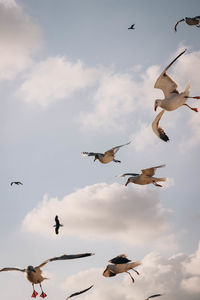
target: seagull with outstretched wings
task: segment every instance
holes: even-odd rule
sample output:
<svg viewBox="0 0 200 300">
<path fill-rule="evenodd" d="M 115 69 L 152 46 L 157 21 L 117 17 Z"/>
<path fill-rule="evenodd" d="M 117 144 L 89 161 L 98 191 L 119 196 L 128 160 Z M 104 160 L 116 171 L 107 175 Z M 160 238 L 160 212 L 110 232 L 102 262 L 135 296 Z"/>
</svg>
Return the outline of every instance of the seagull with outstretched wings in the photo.
<svg viewBox="0 0 200 300">
<path fill-rule="evenodd" d="M 24 184 L 18 181 L 15 181 L 10 183 L 12 187 L 13 184 L 19 185 L 23 185 Z"/>
<path fill-rule="evenodd" d="M 128 29 L 134 30 L 135 28 L 134 29 L 135 24 L 132 24 Z"/>
<path fill-rule="evenodd" d="M 117 163 L 120 163 L 121 161 L 115 159 L 115 156 L 117 152 L 118 152 L 120 148 L 126 145 L 128 145 L 132 142 L 128 142 L 128 143 L 118 146 L 115 147 L 103 153 L 89 152 L 82 152 L 81 154 L 84 156 L 94 156 L 94 161 L 98 159 L 101 163 L 105 164 L 110 162 L 113 161 Z"/>
<path fill-rule="evenodd" d="M 159 99 L 155 100 L 154 108 L 155 112 L 158 106 L 165 110 L 170 111 L 176 110 L 178 108 L 183 105 L 187 106 L 187 107 L 196 112 L 198 112 L 198 110 L 199 109 L 190 107 L 186 102 L 188 98 L 196 99 L 200 99 L 200 96 L 190 97 L 189 94 L 190 84 L 187 85 L 184 92 L 179 93 L 177 89 L 178 86 L 176 82 L 167 74 L 167 70 L 173 65 L 176 60 L 186 52 L 186 49 L 180 53 L 164 70 L 158 78 L 154 86 L 154 88 L 160 89 L 164 92 L 165 99 Z"/>
<path fill-rule="evenodd" d="M 152 176 L 155 175 L 156 169 L 159 168 L 163 167 L 166 165 L 162 165 L 153 167 L 149 168 L 140 170 L 143 172 L 141 174 L 133 173 L 125 173 L 115 177 L 121 177 L 130 176 L 125 184 L 126 187 L 130 182 L 141 185 L 154 184 L 155 186 L 162 187 L 161 185 L 156 182 L 164 181 L 167 179 L 165 178 L 157 178 Z"/>
<path fill-rule="evenodd" d="M 55 220 L 56 224 L 52 227 L 55 227 L 55 233 L 58 234 L 59 232 L 59 228 L 63 226 L 63 224 L 61 224 L 59 220 L 57 215 L 55 216 Z"/>
<path fill-rule="evenodd" d="M 40 297 L 44 298 L 47 296 L 44 292 L 42 288 L 41 282 L 46 279 L 49 279 L 42 276 L 42 272 L 41 268 L 50 262 L 60 260 L 64 260 L 75 259 L 90 256 L 95 254 L 92 253 L 84 253 L 80 254 L 64 255 L 58 257 L 54 257 L 46 260 L 39 265 L 35 267 L 34 267 L 31 265 L 30 265 L 24 269 L 22 269 L 14 267 L 7 267 L 0 269 L 0 272 L 7 271 L 19 271 L 25 273 L 27 280 L 29 280 L 32 284 L 33 290 L 32 297 L 35 298 L 39 294 L 35 291 L 34 286 L 35 284 L 39 284 L 41 289 L 41 293 Z"/>
</svg>

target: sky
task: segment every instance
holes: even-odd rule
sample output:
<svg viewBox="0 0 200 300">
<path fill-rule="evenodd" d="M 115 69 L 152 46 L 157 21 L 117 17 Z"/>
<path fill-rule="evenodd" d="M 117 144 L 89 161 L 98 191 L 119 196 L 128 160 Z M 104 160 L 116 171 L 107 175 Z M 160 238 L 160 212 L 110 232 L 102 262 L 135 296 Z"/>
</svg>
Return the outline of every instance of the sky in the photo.
<svg viewBox="0 0 200 300">
<path fill-rule="evenodd" d="M 200 246 L 199 229 L 200 225 L 199 176 L 200 115 L 184 107 L 164 114 L 160 123 L 171 140 L 166 144 L 152 132 L 151 124 L 155 117 L 154 100 L 164 97 L 162 91 L 154 88 L 156 80 L 164 68 L 183 50 L 188 49 L 169 70 L 169 75 L 177 82 L 179 91 L 183 91 L 190 81 L 190 96 L 200 95 L 200 29 L 181 22 L 174 33 L 173 27 L 178 20 L 199 15 L 199 0 L 150 1 L 138 0 L 41 0 L 0 0 L 0 98 L 1 103 L 0 120 L 1 166 L 0 170 L 1 206 L 1 227 L 0 268 L 7 267 L 23 268 L 28 265 L 36 266 L 46 259 L 64 254 L 92 252 L 94 256 L 71 261 L 50 262 L 43 269 L 45 276 L 50 278 L 42 283 L 49 300 L 64 299 L 72 293 L 95 284 L 92 289 L 77 298 L 85 300 L 108 300 L 112 299 L 141 300 L 152 294 L 163 293 L 162 300 L 198 300 L 200 293 Z M 18 272 L 1 272 L 1 298 L 7 300 L 26 300 L 32 297 L 32 285 Z M 124 252 L 129 259 L 143 263 L 137 269 L 141 276 L 133 274 L 135 281 L 134 285 L 127 274 L 120 274 L 115 277 L 105 278 L 102 274 L 109 260 Z M 123 173 L 138 173 L 142 169 L 163 164 L 167 166 L 157 170 L 156 177 L 168 177 L 162 188 L 151 185 L 143 186 L 132 184 L 124 186 L 126 178 L 115 177 Z M 90 157 L 80 156 L 83 151 L 103 152 L 128 141 L 132 143 L 120 149 L 116 156 L 121 163 L 101 164 Z M 59 217 L 64 226 L 56 236 L 53 228 L 55 215 Z M 187 103 L 200 109 L 199 101 L 190 99 Z M 9 185 L 13 181 L 21 181 L 23 186 Z M 135 22 L 135 30 L 127 29 Z M 40 287 L 36 286 L 36 290 L 40 293 Z"/>
</svg>

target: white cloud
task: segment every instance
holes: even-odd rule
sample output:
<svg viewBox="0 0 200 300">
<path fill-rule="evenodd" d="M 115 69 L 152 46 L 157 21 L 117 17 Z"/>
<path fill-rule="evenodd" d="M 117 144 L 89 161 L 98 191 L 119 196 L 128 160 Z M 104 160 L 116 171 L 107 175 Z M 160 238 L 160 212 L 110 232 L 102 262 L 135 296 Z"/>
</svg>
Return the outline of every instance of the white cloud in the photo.
<svg viewBox="0 0 200 300">
<path fill-rule="evenodd" d="M 180 253 L 169 258 L 162 257 L 159 253 L 153 252 L 145 256 L 142 261 L 142 265 L 137 268 L 141 276 L 138 276 L 132 271 L 135 282 L 133 285 L 129 276 L 124 273 L 112 278 L 103 278 L 102 273 L 106 266 L 106 262 L 102 268 L 90 269 L 69 277 L 63 282 L 62 287 L 69 290 L 69 294 L 77 290 L 77 283 L 78 281 L 80 290 L 90 286 L 91 284 L 95 284 L 92 290 L 83 296 L 83 299 L 91 300 L 95 298 L 96 300 L 105 299 L 105 300 L 114 299 L 118 300 L 122 299 L 133 300 L 144 299 L 153 294 L 159 293 L 163 294 L 162 299 L 169 300 L 173 299 L 180 300 L 195 300 L 199 299 L 199 277 L 193 277 L 186 279 L 188 275 L 187 275 L 181 266 L 190 258 Z M 198 260 L 198 268 L 200 263 Z"/>
<path fill-rule="evenodd" d="M 149 190 L 149 188 L 143 187 L 131 186 L 127 188 L 117 183 L 110 184 L 102 183 L 86 187 L 66 196 L 61 200 L 45 197 L 38 207 L 28 213 L 23 222 L 23 227 L 25 231 L 41 234 L 53 236 L 52 223 L 56 214 L 58 214 L 65 226 L 62 228 L 62 232 L 71 235 L 75 234 L 82 238 L 86 238 L 116 239 L 131 245 L 146 245 L 153 241 L 156 245 L 157 239 L 170 234 L 170 227 L 167 220 L 169 215 L 169 211 L 163 207 L 158 198 L 158 194 L 154 191 Z M 169 249 L 172 245 L 168 244 Z"/>
<path fill-rule="evenodd" d="M 20 5 L 19 5 L 14 1 L 0 1 L 0 80 L 5 80 L 11 79 L 15 77 L 17 73 L 23 70 L 29 66 L 31 62 L 31 57 L 35 51 L 39 48 L 40 44 L 40 31 L 39 26 L 35 24 L 25 12 Z"/>
<path fill-rule="evenodd" d="M 33 103 L 37 103 L 43 106 L 46 106 L 55 101 L 61 99 L 67 99 L 77 90 L 85 88 L 94 84 L 97 78 L 98 74 L 98 70 L 85 68 L 80 60 L 74 63 L 69 61 L 64 57 L 56 56 L 58 57 L 50 57 L 45 60 L 38 63 L 34 66 L 29 74 L 28 73 L 25 82 L 21 86 L 19 91 L 22 95 L 25 101 Z"/>
</svg>

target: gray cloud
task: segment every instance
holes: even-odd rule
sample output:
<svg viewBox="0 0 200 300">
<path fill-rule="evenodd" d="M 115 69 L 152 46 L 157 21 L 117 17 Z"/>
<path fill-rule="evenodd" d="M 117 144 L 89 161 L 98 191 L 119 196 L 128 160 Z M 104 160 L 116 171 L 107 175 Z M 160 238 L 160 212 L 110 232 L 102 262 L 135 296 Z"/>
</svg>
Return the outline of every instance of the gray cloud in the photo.
<svg viewBox="0 0 200 300">
<path fill-rule="evenodd" d="M 61 200 L 54 198 L 49 198 L 46 196 L 37 208 L 27 214 L 23 222 L 23 227 L 26 231 L 41 233 L 45 235 L 49 235 L 50 230 L 55 214 L 58 214 L 65 225 L 61 230 L 67 234 L 76 235 L 85 238 L 117 239 L 132 245 L 143 245 L 147 244 L 153 240 L 156 244 L 156 239 L 170 233 L 170 227 L 167 220 L 169 215 L 169 211 L 163 207 L 158 198 L 157 192 L 149 190 L 149 188 L 143 187 L 131 186 L 127 188 L 117 183 L 110 184 L 102 183 L 86 187 L 66 196 Z"/>
</svg>

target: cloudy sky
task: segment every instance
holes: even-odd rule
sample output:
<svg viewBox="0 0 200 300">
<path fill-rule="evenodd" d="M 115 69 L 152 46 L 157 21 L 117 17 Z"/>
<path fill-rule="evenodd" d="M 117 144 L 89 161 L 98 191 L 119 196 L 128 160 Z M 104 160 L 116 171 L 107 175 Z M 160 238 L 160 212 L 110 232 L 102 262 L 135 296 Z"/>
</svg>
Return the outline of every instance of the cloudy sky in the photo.
<svg viewBox="0 0 200 300">
<path fill-rule="evenodd" d="M 51 279 L 42 283 L 49 300 L 66 298 L 69 294 L 94 284 L 93 289 L 78 299 L 99 300 L 142 300 L 150 294 L 164 293 L 163 300 L 198 300 L 200 295 L 200 246 L 199 229 L 200 225 L 199 178 L 200 115 L 183 106 L 173 112 L 165 113 L 160 123 L 170 138 L 170 143 L 165 143 L 157 138 L 152 131 L 151 124 L 156 115 L 153 108 L 155 99 L 163 97 L 162 91 L 154 89 L 154 83 L 161 72 L 173 58 L 186 48 L 186 52 L 168 72 L 177 81 L 180 91 L 184 90 L 189 81 L 191 85 L 190 96 L 200 95 L 200 29 L 180 23 L 175 34 L 173 28 L 176 22 L 184 17 L 200 15 L 199 0 L 150 1 L 140 0 L 0 0 L 0 73 L 1 123 L 0 130 L 1 152 L 1 227 L 0 268 L 8 266 L 24 267 L 28 265 L 37 265 L 48 258 L 70 253 L 94 252 L 95 256 L 73 261 L 53 262 L 44 267 L 45 275 Z M 28 300 L 32 293 L 31 284 L 18 272 L 1 273 L 1 298 L 7 300 Z M 143 261 L 138 270 L 141 275 L 133 274 L 135 282 L 134 286 L 126 273 L 112 278 L 103 278 L 102 273 L 109 259 L 123 253 L 127 254 L 130 259 Z M 164 187 L 128 185 L 124 187 L 125 179 L 114 176 L 127 172 L 139 173 L 141 169 L 154 166 L 166 163 L 166 168 L 157 170 L 158 177 L 168 177 Z M 129 141 L 133 143 L 119 150 L 116 159 L 122 160 L 121 164 L 110 163 L 105 165 L 79 154 L 83 151 L 102 152 Z M 64 225 L 57 237 L 54 232 L 54 220 L 56 213 Z M 22 181 L 24 186 L 10 186 L 10 181 Z M 189 104 L 200 109 L 199 101 L 189 100 Z M 136 23 L 134 32 L 127 29 L 132 23 Z"/>
</svg>

